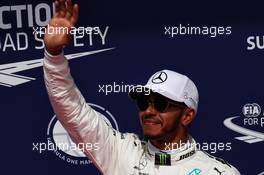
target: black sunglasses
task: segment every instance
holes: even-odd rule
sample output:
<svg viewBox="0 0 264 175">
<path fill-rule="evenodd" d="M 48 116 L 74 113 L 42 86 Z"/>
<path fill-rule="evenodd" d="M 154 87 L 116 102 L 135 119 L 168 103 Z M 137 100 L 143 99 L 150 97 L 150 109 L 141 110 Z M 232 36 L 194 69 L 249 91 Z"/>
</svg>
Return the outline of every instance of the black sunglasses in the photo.
<svg viewBox="0 0 264 175">
<path fill-rule="evenodd" d="M 168 99 L 161 96 L 156 98 L 157 99 L 151 100 L 150 101 L 150 96 L 144 95 L 142 95 L 136 99 L 136 103 L 140 111 L 144 111 L 148 108 L 150 104 L 159 112 L 163 112 L 167 111 L 167 110 L 170 105 L 179 107 L 180 108 L 189 108 L 183 103 L 179 103 L 173 102 Z"/>
</svg>

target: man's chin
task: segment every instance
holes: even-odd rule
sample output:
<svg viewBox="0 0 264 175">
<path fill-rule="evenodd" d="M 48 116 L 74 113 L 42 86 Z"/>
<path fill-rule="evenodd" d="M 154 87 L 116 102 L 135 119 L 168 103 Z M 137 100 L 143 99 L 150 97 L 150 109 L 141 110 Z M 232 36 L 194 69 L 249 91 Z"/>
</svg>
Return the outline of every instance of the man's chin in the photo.
<svg viewBox="0 0 264 175">
<path fill-rule="evenodd" d="M 162 134 L 156 133 L 144 133 L 144 138 L 146 138 L 148 140 L 158 140 L 162 138 Z"/>
<path fill-rule="evenodd" d="M 162 138 L 163 134 L 162 133 L 162 127 L 161 129 L 160 125 L 143 125 L 142 130 L 143 128 L 143 133 L 145 138 L 149 140 L 156 140 L 160 138 Z"/>
</svg>

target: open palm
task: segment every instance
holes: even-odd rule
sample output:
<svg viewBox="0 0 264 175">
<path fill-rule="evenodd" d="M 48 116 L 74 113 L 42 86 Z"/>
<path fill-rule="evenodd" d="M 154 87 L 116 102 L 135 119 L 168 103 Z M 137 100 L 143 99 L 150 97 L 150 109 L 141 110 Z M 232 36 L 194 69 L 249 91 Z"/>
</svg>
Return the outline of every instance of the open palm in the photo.
<svg viewBox="0 0 264 175">
<path fill-rule="evenodd" d="M 47 31 L 44 36 L 44 41 L 46 49 L 49 53 L 55 55 L 59 54 L 62 50 L 70 41 L 71 36 L 70 33 L 71 28 L 75 25 L 78 19 L 78 5 L 75 4 L 73 7 L 72 4 L 71 0 L 67 0 L 65 3 L 65 0 L 59 0 L 61 1 L 56 0 L 55 3 L 55 13 L 51 20 L 50 20 L 49 24 L 47 28 Z"/>
</svg>

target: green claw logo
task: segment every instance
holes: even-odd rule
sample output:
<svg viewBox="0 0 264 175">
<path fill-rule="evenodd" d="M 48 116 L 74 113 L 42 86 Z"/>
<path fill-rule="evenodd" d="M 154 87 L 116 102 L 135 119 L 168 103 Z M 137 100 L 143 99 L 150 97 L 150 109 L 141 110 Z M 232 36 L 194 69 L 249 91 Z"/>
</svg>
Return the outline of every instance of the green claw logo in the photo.
<svg viewBox="0 0 264 175">
<path fill-rule="evenodd" d="M 165 165 L 167 162 L 167 155 L 165 154 L 160 154 L 159 157 L 160 164 Z"/>
</svg>

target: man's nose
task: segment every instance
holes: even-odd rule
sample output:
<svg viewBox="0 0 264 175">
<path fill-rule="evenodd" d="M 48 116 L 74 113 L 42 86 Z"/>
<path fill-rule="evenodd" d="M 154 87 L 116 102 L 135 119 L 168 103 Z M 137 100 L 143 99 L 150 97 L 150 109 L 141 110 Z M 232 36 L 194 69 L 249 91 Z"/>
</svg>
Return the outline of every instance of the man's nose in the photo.
<svg viewBox="0 0 264 175">
<path fill-rule="evenodd" d="M 155 108 L 154 107 L 153 103 L 150 102 L 146 110 L 144 111 L 148 114 L 155 114 L 157 112 Z"/>
</svg>

